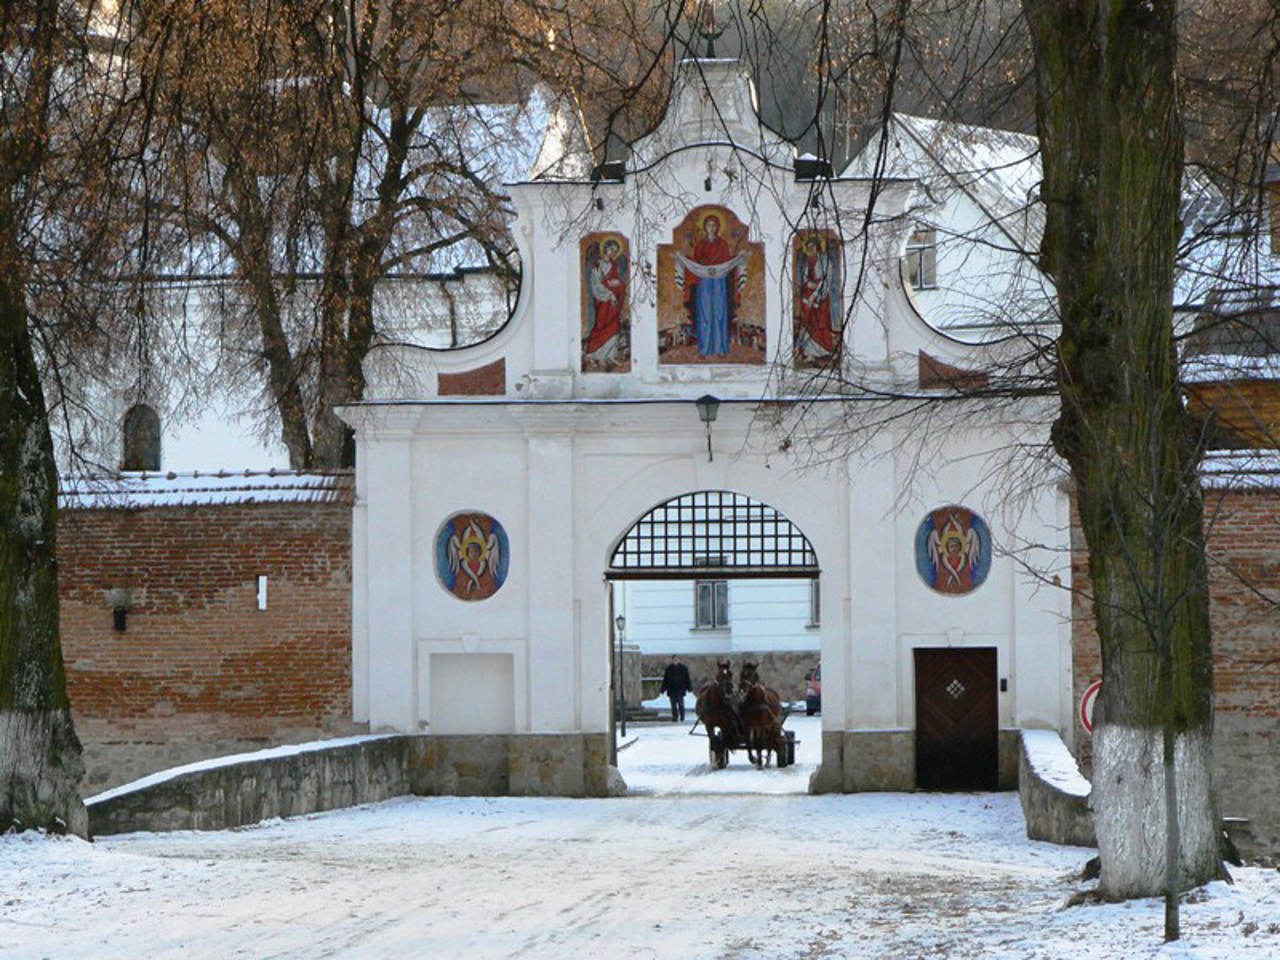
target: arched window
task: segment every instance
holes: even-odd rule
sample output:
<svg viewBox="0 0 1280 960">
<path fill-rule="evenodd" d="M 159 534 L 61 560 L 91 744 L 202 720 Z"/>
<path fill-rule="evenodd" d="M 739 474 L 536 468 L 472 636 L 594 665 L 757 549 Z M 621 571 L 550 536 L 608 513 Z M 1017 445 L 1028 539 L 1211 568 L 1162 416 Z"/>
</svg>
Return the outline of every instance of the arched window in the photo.
<svg viewBox="0 0 1280 960">
<path fill-rule="evenodd" d="M 123 442 L 121 469 L 128 471 L 159 471 L 161 462 L 161 425 L 159 416 L 152 408 L 144 404 L 137 404 L 130 408 L 125 415 L 122 426 Z"/>
<path fill-rule="evenodd" d="M 816 578 L 820 573 L 814 548 L 802 532 L 773 507 L 737 493 L 721 490 L 702 490 L 680 496 L 658 505 L 638 520 L 617 545 L 605 576 L 612 580 L 691 579 L 711 584 L 729 579 L 786 578 Z M 708 611 L 706 619 L 715 622 L 719 610 L 727 617 L 727 593 L 720 587 L 707 587 L 705 606 L 699 594 L 699 605 Z"/>
</svg>

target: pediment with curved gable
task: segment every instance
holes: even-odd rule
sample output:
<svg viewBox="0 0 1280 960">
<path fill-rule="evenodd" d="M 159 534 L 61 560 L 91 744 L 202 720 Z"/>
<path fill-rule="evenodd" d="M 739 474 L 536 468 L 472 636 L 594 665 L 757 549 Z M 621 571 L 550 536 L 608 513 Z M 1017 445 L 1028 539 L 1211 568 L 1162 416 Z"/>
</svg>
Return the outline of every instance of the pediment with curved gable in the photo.
<svg viewBox="0 0 1280 960">
<path fill-rule="evenodd" d="M 525 274 L 512 320 L 496 337 L 465 349 L 416 355 L 401 363 L 398 383 L 375 384 L 372 395 L 384 399 L 439 396 L 440 386 L 503 365 L 502 395 L 523 399 L 686 398 L 710 391 L 724 397 L 761 397 L 773 393 L 840 393 L 852 381 L 879 389 L 917 388 L 921 351 L 947 365 L 967 370 L 990 369 L 982 349 L 940 337 L 914 310 L 900 271 L 915 181 L 870 182 L 862 179 L 812 176 L 812 165 L 798 164 L 794 148 L 759 121 L 751 78 L 737 60 L 686 60 L 678 70 L 669 109 L 657 128 L 634 144 L 627 159 L 599 171 L 594 179 L 544 178 L 508 185 L 517 214 L 515 235 Z M 714 244 L 705 237 L 709 215 L 716 221 Z"/>
</svg>

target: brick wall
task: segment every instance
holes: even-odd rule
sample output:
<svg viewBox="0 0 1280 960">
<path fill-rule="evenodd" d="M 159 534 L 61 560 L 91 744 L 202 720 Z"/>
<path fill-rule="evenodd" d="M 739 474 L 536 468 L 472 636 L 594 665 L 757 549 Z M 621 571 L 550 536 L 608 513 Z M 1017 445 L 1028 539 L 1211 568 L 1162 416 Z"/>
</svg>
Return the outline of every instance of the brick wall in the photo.
<svg viewBox="0 0 1280 960">
<path fill-rule="evenodd" d="M 1280 489 L 1224 490 L 1206 490 L 1206 516 L 1211 575 L 1211 616 L 1214 635 L 1215 777 L 1223 816 L 1247 818 L 1252 823 L 1243 845 L 1255 856 L 1280 860 Z M 1088 684 L 1102 675 L 1098 643 L 1088 599 L 1087 555 L 1078 526 L 1073 524 L 1073 573 L 1078 590 L 1074 603 L 1074 688 L 1076 704 Z M 1087 773 L 1091 759 L 1091 742 L 1076 720 L 1077 752 Z"/>
<path fill-rule="evenodd" d="M 351 732 L 350 611 L 350 506 L 344 503 L 245 503 L 207 506 L 64 510 L 59 523 L 60 584 L 63 649 L 77 730 L 86 748 L 87 794 L 175 764 L 262 747 Z M 113 629 L 111 590 L 127 590 L 131 596 L 125 631 Z M 258 610 L 258 576 L 267 576 L 267 610 Z"/>
</svg>

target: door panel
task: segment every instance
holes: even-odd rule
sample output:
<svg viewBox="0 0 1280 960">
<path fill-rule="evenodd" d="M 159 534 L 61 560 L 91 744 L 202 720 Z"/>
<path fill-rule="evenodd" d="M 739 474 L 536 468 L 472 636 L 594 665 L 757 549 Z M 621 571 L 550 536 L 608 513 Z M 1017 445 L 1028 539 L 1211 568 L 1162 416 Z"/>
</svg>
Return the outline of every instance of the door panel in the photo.
<svg viewBox="0 0 1280 960">
<path fill-rule="evenodd" d="M 995 648 L 943 649 L 915 649 L 916 705 L 916 765 L 917 787 L 929 790 L 993 790 L 998 785 L 998 719 L 997 656 Z"/>
</svg>

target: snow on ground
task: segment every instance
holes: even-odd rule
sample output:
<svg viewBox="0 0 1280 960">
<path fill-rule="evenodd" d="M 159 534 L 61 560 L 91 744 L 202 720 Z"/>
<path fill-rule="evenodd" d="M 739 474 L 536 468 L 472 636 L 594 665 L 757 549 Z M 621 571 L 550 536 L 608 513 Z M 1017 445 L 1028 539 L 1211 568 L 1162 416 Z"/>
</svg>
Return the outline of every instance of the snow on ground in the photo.
<svg viewBox="0 0 1280 960">
<path fill-rule="evenodd" d="M 708 768 L 705 739 L 688 733 L 689 724 L 629 725 L 619 764 L 633 795 L 617 799 L 413 798 L 226 832 L 124 835 L 94 842 L 26 835 L 0 838 L 0 956 L 5 960 L 147 958 L 395 958 L 677 958 L 684 960 L 815 960 L 819 958 L 1227 958 L 1280 958 L 1280 871 L 1236 867 L 1236 885 L 1215 884 L 1186 898 L 1181 943 L 1163 946 L 1161 902 L 1067 905 L 1072 896 L 1089 888 L 1074 876 L 1094 851 L 1027 841 L 1016 794 L 879 794 L 808 796 L 804 792 L 820 753 L 819 718 L 792 717 L 786 722 L 800 740 L 796 767 L 755 771 L 737 751 L 727 771 Z"/>
</svg>

